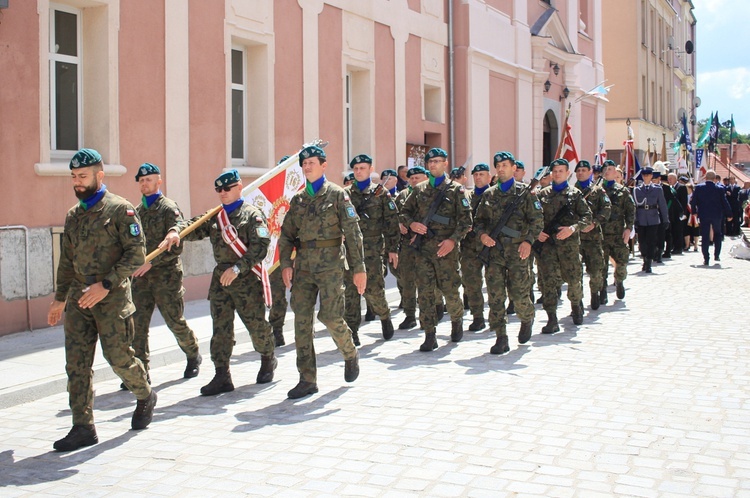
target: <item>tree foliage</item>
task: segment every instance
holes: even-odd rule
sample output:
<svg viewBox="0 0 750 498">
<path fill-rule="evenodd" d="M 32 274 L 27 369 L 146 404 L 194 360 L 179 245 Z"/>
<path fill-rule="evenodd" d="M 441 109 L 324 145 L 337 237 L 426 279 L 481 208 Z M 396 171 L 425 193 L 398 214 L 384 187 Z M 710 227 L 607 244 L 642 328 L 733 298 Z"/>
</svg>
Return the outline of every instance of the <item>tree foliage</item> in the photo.
<svg viewBox="0 0 750 498">
<path fill-rule="evenodd" d="M 718 143 L 723 144 L 728 144 L 730 140 L 730 121 L 723 121 L 719 130 Z M 738 133 L 736 129 L 735 129 L 731 137 L 738 143 L 750 144 L 750 134 L 744 134 Z M 710 126 L 709 119 L 705 118 L 698 121 L 697 126 L 698 131 L 697 136 L 698 137 L 702 136 L 703 131 L 706 126 Z"/>
</svg>

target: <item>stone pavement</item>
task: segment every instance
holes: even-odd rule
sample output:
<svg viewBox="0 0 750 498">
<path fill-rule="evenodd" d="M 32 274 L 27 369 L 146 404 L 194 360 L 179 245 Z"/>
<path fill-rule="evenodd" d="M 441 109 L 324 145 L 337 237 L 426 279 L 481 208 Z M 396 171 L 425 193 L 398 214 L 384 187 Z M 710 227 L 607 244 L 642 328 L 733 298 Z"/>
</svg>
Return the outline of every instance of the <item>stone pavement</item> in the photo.
<svg viewBox="0 0 750 498">
<path fill-rule="evenodd" d="M 511 352 L 499 357 L 487 353 L 494 340 L 490 332 L 466 333 L 462 343 L 449 344 L 450 324 L 446 317 L 437 328 L 440 348 L 432 353 L 419 353 L 420 331 L 398 331 L 392 341 L 383 342 L 378 321 L 362 326 L 361 375 L 352 385 L 343 381 L 343 362 L 327 332 L 317 337 L 320 393 L 297 401 L 286 400 L 286 393 L 298 381 L 293 344 L 280 348 L 276 381 L 263 387 L 253 384 L 260 361 L 239 325 L 232 371 L 237 390 L 217 397 L 200 397 L 198 391 L 213 375 L 209 360 L 197 379 L 182 380 L 184 361 L 168 330 L 157 324 L 151 333 L 159 343 L 152 375 L 159 397 L 153 424 L 146 431 L 129 431 L 134 397 L 118 390 L 119 380 L 97 370 L 95 414 L 100 444 L 71 453 L 53 453 L 51 443 L 66 434 L 71 423 L 64 386 L 54 387 L 65 370 L 60 348 L 51 346 L 60 329 L 50 329 L 49 348 L 35 348 L 27 338 L 26 350 L 8 351 L 9 341 L 24 341 L 15 337 L 0 339 L 3 362 L 27 365 L 2 370 L 0 423 L 0 496 L 21 496 L 728 496 L 750 496 L 750 340 L 745 334 L 750 262 L 729 258 L 727 241 L 722 262 L 701 268 L 702 255 L 691 252 L 655 266 L 653 275 L 638 274 L 639 262 L 631 262 L 625 301 L 616 300 L 611 286 L 610 303 L 593 312 L 587 308 L 583 327 L 573 327 L 566 299 L 560 306 L 562 332 L 548 337 L 538 333 L 546 318 L 538 305 L 533 340 L 521 347 L 517 343 L 518 318 L 510 318 Z M 188 305 L 190 320 L 203 340 L 211 333 L 205 301 Z M 14 378 L 25 386 L 13 396 Z M 285 330 L 288 342 L 293 337 L 290 319 Z M 388 299 L 395 305 L 398 297 L 391 288 Z"/>
</svg>

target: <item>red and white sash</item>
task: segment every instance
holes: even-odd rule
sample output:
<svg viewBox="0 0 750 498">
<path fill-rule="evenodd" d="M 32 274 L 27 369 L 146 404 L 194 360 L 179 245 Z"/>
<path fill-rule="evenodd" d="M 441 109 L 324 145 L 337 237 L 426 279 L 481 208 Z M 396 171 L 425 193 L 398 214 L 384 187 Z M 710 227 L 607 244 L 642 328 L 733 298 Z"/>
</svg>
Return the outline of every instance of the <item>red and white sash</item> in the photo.
<svg viewBox="0 0 750 498">
<path fill-rule="evenodd" d="M 240 240 L 236 228 L 231 224 L 226 210 L 222 208 L 219 212 L 217 216 L 219 227 L 221 231 L 222 238 L 238 257 L 242 258 L 247 251 L 247 246 Z M 272 300 L 270 284 L 270 280 L 266 269 L 261 262 L 252 267 L 252 272 L 258 277 L 262 284 L 264 297 L 264 302 L 267 307 L 271 307 Z"/>
</svg>

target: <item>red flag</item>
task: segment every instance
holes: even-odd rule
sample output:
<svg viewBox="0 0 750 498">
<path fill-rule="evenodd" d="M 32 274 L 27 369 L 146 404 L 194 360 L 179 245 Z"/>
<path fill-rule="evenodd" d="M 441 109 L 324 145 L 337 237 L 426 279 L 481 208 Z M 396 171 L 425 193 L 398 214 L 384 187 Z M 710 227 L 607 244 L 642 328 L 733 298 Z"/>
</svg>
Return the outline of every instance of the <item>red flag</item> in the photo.
<svg viewBox="0 0 750 498">
<path fill-rule="evenodd" d="M 570 133 L 571 127 L 568 123 L 566 127 L 560 153 L 560 157 L 566 159 L 569 163 L 571 170 L 574 170 L 577 163 L 580 159 L 577 152 L 573 139 Z"/>
</svg>

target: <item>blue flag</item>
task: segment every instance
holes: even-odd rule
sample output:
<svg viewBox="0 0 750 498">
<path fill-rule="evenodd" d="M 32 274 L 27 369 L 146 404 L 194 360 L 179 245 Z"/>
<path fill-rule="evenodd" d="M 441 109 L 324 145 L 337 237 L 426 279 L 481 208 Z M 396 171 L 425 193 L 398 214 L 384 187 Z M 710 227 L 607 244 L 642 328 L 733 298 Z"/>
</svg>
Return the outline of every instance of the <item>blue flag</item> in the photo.
<svg viewBox="0 0 750 498">
<path fill-rule="evenodd" d="M 682 119 L 683 131 L 682 137 L 680 139 L 680 143 L 685 144 L 688 152 L 692 152 L 692 146 L 688 128 L 687 123 L 686 115 L 683 115 Z"/>
</svg>

